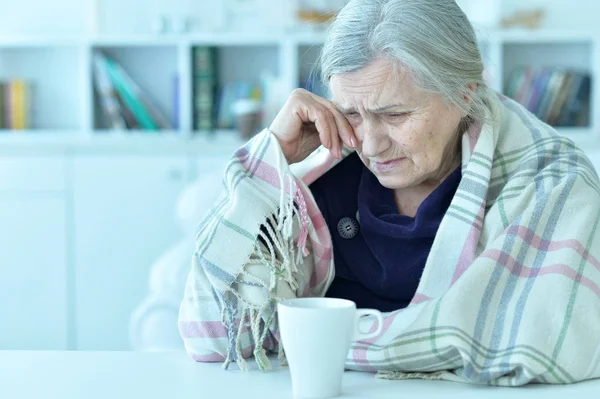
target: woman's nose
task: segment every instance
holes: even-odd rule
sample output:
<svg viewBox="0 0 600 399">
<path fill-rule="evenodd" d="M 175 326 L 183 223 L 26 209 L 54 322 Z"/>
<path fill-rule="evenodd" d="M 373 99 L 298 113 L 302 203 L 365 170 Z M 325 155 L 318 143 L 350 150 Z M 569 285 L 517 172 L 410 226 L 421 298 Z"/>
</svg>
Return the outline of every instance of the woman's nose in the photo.
<svg viewBox="0 0 600 399">
<path fill-rule="evenodd" d="M 362 134 L 362 139 L 360 151 L 364 157 L 374 157 L 384 152 L 388 149 L 390 144 L 389 139 L 386 134 L 385 134 L 374 126 L 370 125 L 371 126 L 365 126 L 365 130 L 363 136 Z"/>
</svg>

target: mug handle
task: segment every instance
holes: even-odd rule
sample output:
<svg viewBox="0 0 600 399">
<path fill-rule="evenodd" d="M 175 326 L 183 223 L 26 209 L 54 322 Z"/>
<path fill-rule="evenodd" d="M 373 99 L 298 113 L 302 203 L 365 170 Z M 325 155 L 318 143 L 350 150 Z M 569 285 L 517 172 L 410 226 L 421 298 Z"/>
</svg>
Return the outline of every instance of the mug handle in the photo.
<svg viewBox="0 0 600 399">
<path fill-rule="evenodd" d="M 357 309 L 356 313 L 355 326 L 356 331 L 353 340 L 356 341 L 368 340 L 377 336 L 382 332 L 383 326 L 383 318 L 381 312 L 377 310 L 373 309 Z M 369 333 L 361 332 L 359 329 L 360 318 L 367 316 L 376 318 L 377 324 L 377 329 L 373 332 Z"/>
</svg>

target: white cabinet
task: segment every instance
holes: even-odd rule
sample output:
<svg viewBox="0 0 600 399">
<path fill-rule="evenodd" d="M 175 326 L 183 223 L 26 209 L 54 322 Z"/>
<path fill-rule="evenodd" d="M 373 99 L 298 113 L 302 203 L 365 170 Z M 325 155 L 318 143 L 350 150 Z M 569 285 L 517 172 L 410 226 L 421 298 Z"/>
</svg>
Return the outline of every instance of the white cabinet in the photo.
<svg viewBox="0 0 600 399">
<path fill-rule="evenodd" d="M 175 218 L 175 206 L 178 196 L 190 179 L 189 157 L 181 156 L 75 156 L 73 160 L 74 252 L 75 267 L 76 347 L 82 350 L 129 350 L 128 326 L 132 312 L 147 292 L 148 272 L 152 264 L 168 248 L 180 239 L 182 234 Z"/>
<path fill-rule="evenodd" d="M 68 324 L 67 283 L 68 279 L 66 203 L 63 184 L 64 176 L 64 160 L 60 158 L 2 157 L 0 161 L 0 298 L 0 349 L 45 349 L 60 350 L 68 348 Z M 30 185 L 31 181 L 44 182 L 38 185 Z"/>
<path fill-rule="evenodd" d="M 60 154 L 55 156 L 37 156 L 33 154 L 29 156 L 0 156 L 0 192 L 5 193 L 37 194 L 42 193 L 63 193 L 66 189 L 66 164 L 64 156 Z"/>
</svg>

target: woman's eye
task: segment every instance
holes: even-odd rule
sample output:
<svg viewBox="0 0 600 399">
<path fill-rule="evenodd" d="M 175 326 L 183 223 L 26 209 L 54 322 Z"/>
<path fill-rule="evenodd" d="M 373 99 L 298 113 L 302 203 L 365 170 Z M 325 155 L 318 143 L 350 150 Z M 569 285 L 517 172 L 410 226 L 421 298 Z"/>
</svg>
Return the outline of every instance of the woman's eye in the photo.
<svg viewBox="0 0 600 399">
<path fill-rule="evenodd" d="M 345 114 L 346 118 L 350 121 L 355 121 L 360 120 L 360 114 L 358 113 L 347 113 L 349 114 Z"/>
<path fill-rule="evenodd" d="M 392 114 L 388 114 L 388 116 L 392 118 L 397 118 L 395 119 L 404 117 L 408 114 L 404 113 L 396 113 Z"/>
</svg>

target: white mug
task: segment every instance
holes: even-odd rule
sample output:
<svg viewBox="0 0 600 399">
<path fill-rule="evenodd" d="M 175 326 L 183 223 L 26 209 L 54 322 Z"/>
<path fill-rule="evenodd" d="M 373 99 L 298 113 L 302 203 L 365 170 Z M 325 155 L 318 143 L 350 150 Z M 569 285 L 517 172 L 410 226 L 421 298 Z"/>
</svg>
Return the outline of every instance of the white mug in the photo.
<svg viewBox="0 0 600 399">
<path fill-rule="evenodd" d="M 290 369 L 294 398 L 329 398 L 341 395 L 342 379 L 346 360 L 352 341 L 365 340 L 378 336 L 382 332 L 383 320 L 380 311 L 372 309 L 357 309 L 355 303 L 348 300 L 332 298 L 300 298 L 281 301 L 278 305 L 278 319 L 282 343 Z M 364 316 L 371 316 L 377 319 L 377 330 L 371 333 L 364 333 L 359 330 L 359 319 Z"/>
</svg>

